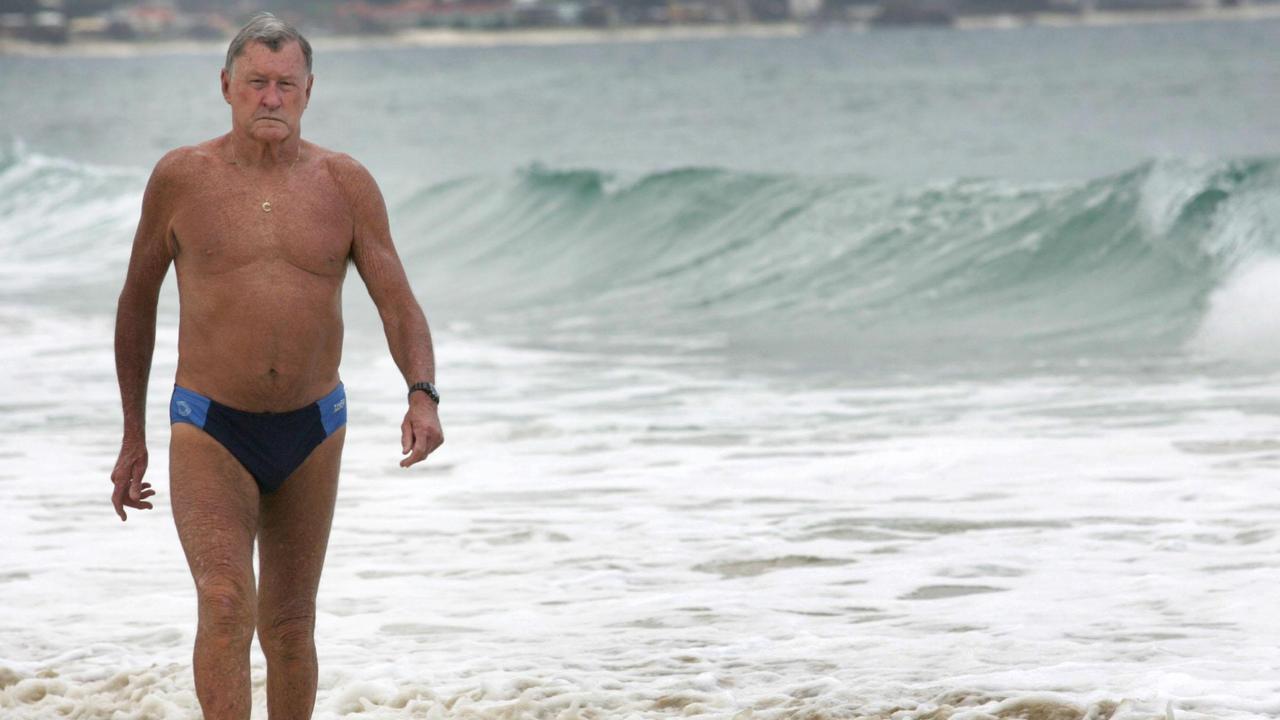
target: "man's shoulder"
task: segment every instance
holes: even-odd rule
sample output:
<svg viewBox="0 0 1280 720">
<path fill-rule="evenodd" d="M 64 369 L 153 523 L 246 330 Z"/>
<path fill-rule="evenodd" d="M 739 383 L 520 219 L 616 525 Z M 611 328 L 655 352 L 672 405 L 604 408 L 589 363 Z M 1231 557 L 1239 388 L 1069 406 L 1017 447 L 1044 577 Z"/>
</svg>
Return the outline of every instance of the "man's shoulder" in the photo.
<svg viewBox="0 0 1280 720">
<path fill-rule="evenodd" d="M 177 182 L 189 177 L 198 176 L 209 171 L 211 165 L 218 162 L 221 157 L 217 151 L 218 138 L 197 144 L 175 148 L 165 153 L 156 164 L 152 174 L 155 178 L 169 182 Z"/>
<path fill-rule="evenodd" d="M 361 206 L 366 198 L 380 196 L 380 191 L 372 175 L 364 165 L 347 153 L 322 149 L 325 154 L 320 157 L 327 172 L 353 206 Z"/>
<path fill-rule="evenodd" d="M 329 173 L 344 186 L 354 183 L 361 183 L 371 181 L 372 177 L 368 170 L 352 156 L 344 152 L 329 150 L 315 145 L 320 154 L 320 158 Z"/>
</svg>

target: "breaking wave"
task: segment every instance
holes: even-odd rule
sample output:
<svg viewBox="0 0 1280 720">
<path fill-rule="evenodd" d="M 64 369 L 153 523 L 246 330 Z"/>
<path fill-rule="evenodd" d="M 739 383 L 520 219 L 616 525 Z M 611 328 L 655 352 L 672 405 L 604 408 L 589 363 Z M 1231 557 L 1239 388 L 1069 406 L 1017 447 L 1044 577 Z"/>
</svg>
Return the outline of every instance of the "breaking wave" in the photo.
<svg viewBox="0 0 1280 720">
<path fill-rule="evenodd" d="M 909 187 L 865 177 L 757 174 L 710 168 L 682 168 L 625 180 L 600 170 L 557 170 L 534 166 L 508 177 L 465 177 L 400 192 L 391 209 L 400 252 L 432 317 L 547 333 L 571 331 L 578 338 L 630 333 L 716 337 L 745 348 L 782 347 L 791 352 L 841 357 L 871 353 L 924 356 L 942 353 L 1151 353 L 1250 354 L 1269 347 L 1280 355 L 1280 325 L 1269 318 L 1280 293 L 1280 160 L 1257 158 L 1198 162 L 1173 159 L 1150 161 L 1125 172 L 1074 184 L 1020 184 L 990 179 L 960 179 Z M 146 172 L 88 166 L 16 150 L 0 157 L 0 253 L 5 297 L 33 303 L 67 303 L 89 311 L 110 310 L 123 273 Z"/>
</svg>

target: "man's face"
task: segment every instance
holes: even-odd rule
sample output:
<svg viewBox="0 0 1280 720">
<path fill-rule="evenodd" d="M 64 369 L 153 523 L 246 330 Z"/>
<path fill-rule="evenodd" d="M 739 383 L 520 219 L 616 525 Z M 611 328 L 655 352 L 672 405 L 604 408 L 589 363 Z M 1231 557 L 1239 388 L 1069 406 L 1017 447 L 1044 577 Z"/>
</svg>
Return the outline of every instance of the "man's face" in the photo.
<svg viewBox="0 0 1280 720">
<path fill-rule="evenodd" d="M 243 53 L 234 60 L 233 72 L 229 75 L 224 68 L 221 74 L 223 96 L 232 108 L 232 124 L 256 140 L 264 142 L 279 142 L 298 132 L 300 119 L 309 99 L 313 78 L 308 72 L 301 46 L 296 42 L 290 42 L 274 52 L 263 43 L 253 42 L 245 46 Z"/>
</svg>

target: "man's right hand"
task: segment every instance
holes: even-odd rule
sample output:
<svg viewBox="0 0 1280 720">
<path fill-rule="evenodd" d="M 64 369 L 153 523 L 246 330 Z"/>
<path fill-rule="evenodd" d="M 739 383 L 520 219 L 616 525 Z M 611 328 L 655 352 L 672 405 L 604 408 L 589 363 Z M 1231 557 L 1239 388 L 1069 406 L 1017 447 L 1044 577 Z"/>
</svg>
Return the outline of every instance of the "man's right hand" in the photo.
<svg viewBox="0 0 1280 720">
<path fill-rule="evenodd" d="M 144 442 L 126 440 L 123 442 L 117 462 L 111 476 L 114 487 L 112 501 L 116 511 L 122 521 L 126 521 L 125 506 L 137 509 L 151 509 L 153 505 L 145 500 L 156 492 L 150 488 L 150 483 L 141 482 L 148 466 L 148 453 Z"/>
</svg>

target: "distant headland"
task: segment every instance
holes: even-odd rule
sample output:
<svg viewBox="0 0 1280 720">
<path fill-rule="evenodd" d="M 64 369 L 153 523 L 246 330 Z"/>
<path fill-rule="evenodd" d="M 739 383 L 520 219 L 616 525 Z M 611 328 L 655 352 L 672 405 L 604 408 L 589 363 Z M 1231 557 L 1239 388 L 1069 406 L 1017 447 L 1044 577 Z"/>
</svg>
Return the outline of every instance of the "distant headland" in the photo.
<svg viewBox="0 0 1280 720">
<path fill-rule="evenodd" d="M 1254 3 L 1230 0 L 401 0 L 396 2 L 280 3 L 277 14 L 297 23 L 319 47 L 556 45 L 616 42 L 643 42 L 731 37 L 789 37 L 829 31 L 913 27 L 1012 29 L 1031 26 L 1092 26 L 1199 21 L 1248 21 L 1280 18 L 1280 2 Z M 227 7 L 239 4 L 209 0 L 184 0 L 180 2 L 113 2 L 109 0 L 0 0 L 0 54 L 43 55 L 47 54 L 128 55 L 143 52 L 219 51 L 248 15 Z"/>
</svg>

